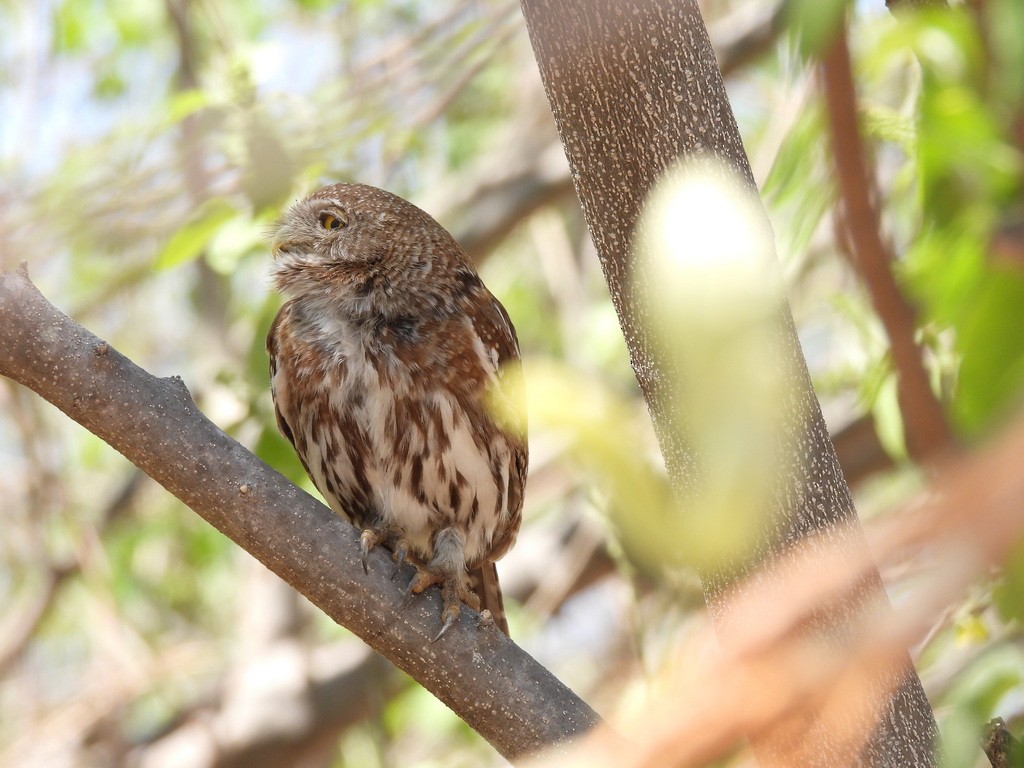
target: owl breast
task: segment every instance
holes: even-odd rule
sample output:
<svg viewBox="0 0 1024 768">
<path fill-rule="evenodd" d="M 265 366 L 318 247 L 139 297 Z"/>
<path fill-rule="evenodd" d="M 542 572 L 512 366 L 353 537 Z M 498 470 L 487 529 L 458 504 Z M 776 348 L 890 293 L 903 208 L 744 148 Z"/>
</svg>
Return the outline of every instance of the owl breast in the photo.
<svg viewBox="0 0 1024 768">
<path fill-rule="evenodd" d="M 456 340 L 467 337 L 466 329 L 445 329 L 443 324 L 466 322 L 458 318 L 417 324 L 406 318 L 358 326 L 320 310 L 308 312 L 292 301 L 282 309 L 271 332 L 272 389 L 280 428 L 293 444 L 313 482 L 334 511 L 361 529 L 384 523 L 394 527 L 410 545 L 410 558 L 423 564 L 431 562 L 435 533 L 452 527 L 462 534 L 467 565 L 499 556 L 510 545 L 518 524 L 522 477 L 516 443 L 496 426 L 485 405 L 489 355 L 472 344 L 462 348 Z"/>
</svg>

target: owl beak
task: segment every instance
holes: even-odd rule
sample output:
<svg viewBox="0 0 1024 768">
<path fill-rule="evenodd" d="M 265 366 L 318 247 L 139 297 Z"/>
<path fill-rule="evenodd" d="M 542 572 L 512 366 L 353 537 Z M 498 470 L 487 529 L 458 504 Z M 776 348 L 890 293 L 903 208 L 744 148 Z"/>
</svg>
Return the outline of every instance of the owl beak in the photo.
<svg viewBox="0 0 1024 768">
<path fill-rule="evenodd" d="M 291 225 L 282 222 L 272 233 L 271 250 L 272 256 L 276 259 L 283 255 L 290 255 L 304 250 L 301 240 Z"/>
<path fill-rule="evenodd" d="M 290 256 L 301 252 L 304 250 L 301 243 L 292 238 L 288 237 L 288 233 L 284 232 L 279 232 L 275 236 L 272 242 L 271 247 L 272 256 L 276 259 L 286 255 Z"/>
</svg>

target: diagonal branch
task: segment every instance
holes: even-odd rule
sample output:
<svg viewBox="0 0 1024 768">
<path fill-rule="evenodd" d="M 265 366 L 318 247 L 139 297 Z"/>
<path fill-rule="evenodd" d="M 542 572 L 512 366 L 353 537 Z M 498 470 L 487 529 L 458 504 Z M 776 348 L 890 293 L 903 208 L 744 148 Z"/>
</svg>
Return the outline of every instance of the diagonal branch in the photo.
<svg viewBox="0 0 1024 768">
<path fill-rule="evenodd" d="M 915 313 L 895 281 L 891 267 L 895 259 L 882 237 L 880 215 L 872 199 L 870 177 L 865 158 L 865 147 L 858 127 L 856 96 L 846 35 L 845 25 L 840 25 L 835 40 L 821 61 L 821 74 L 830 130 L 835 167 L 853 264 L 863 279 L 888 339 L 897 378 L 897 396 L 905 425 L 907 446 L 912 457 L 918 461 L 934 459 L 936 453 L 954 445 L 942 406 L 931 388 L 921 350 L 915 339 Z"/>
<path fill-rule="evenodd" d="M 442 607 L 435 589 L 408 604 L 399 582 L 390 580 L 391 568 L 383 552 L 372 553 L 370 574 L 363 575 L 356 531 L 216 427 L 197 409 L 181 379 L 151 376 L 49 304 L 30 281 L 24 266 L 18 273 L 0 273 L 0 373 L 30 388 L 109 444 L 322 609 L 438 697 L 511 761 L 546 747 L 563 744 L 599 722 L 596 713 L 545 669 L 493 626 L 479 626 L 475 616 L 464 610 L 456 629 L 434 646 L 429 643 Z"/>
</svg>

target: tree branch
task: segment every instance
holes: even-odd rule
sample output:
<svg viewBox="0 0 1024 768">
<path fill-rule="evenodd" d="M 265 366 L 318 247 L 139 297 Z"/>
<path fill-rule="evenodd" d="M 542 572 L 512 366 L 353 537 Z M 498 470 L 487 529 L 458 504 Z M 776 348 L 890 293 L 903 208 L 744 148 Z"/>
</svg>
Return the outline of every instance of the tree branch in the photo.
<svg viewBox="0 0 1024 768">
<path fill-rule="evenodd" d="M 917 462 L 935 458 L 936 453 L 953 446 L 953 439 L 942 406 L 933 392 L 923 361 L 922 350 L 915 340 L 915 313 L 897 285 L 891 270 L 894 258 L 881 236 L 881 220 L 871 194 L 872 185 L 865 159 L 865 149 L 858 126 L 856 96 L 844 24 L 840 24 L 833 44 L 821 61 L 821 73 L 839 189 L 851 251 L 851 260 L 864 282 L 888 339 L 897 379 L 897 396 L 904 421 L 908 451 Z"/>
<path fill-rule="evenodd" d="M 987 724 L 983 739 L 983 749 L 993 768 L 1011 768 L 1015 765 L 1019 765 L 1022 757 L 1020 745 L 1011 734 L 1002 718 L 995 718 Z"/>
<path fill-rule="evenodd" d="M 788 15 L 791 11 L 788 0 L 779 0 L 772 9 L 756 8 L 757 16 L 752 22 L 738 28 L 731 16 L 719 23 L 710 31 L 723 77 L 728 77 L 752 62 L 765 53 L 777 42 L 786 27 Z"/>
<path fill-rule="evenodd" d="M 562 745 L 599 722 L 593 710 L 493 626 L 478 626 L 476 615 L 464 610 L 455 631 L 431 646 L 442 604 L 435 589 L 408 603 L 399 582 L 390 580 L 391 566 L 384 551 L 373 552 L 369 575 L 363 575 L 356 531 L 212 424 L 196 407 L 181 379 L 153 377 L 50 305 L 30 281 L 24 267 L 16 273 L 0 273 L 0 373 L 32 389 L 109 444 L 318 606 L 438 697 L 511 761 L 551 745 Z"/>
</svg>

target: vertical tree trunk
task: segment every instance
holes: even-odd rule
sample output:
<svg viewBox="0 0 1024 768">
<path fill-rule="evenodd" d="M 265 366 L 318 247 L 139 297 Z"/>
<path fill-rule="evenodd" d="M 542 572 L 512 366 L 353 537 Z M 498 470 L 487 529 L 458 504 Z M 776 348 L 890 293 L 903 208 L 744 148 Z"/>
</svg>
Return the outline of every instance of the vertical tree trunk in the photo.
<svg viewBox="0 0 1024 768">
<path fill-rule="evenodd" d="M 684 497 L 695 486 L 701 459 L 688 444 L 672 403 L 678 371 L 653 337 L 648 302 L 630 300 L 640 287 L 631 281 L 633 262 L 631 243 L 644 201 L 661 176 L 681 158 L 712 154 L 732 168 L 755 193 L 756 188 L 704 23 L 693 0 L 521 0 L 540 71 L 586 217 L 673 483 Z M 772 529 L 764 554 L 776 553 L 796 542 L 821 542 L 850 551 L 865 547 L 849 490 L 843 477 L 804 362 L 788 307 L 778 319 L 775 348 L 793 373 L 785 400 L 777 405 L 784 410 L 788 434 L 779 491 L 770 510 Z M 863 766 L 934 766 L 935 721 L 909 658 L 873 685 L 883 713 L 858 761 Z M 854 599 L 817 618 L 813 631 L 837 644 L 852 641 L 859 619 L 888 604 L 877 572 Z M 813 733 L 819 752 L 807 764 L 828 766 L 848 763 L 838 747 L 830 750 L 830 733 Z M 713 619 L 726 596 L 727 582 L 705 577 L 705 590 Z M 774 751 L 771 744 L 754 741 L 755 752 L 771 763 Z M 764 605 L 767 618 L 774 605 Z"/>
</svg>

